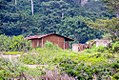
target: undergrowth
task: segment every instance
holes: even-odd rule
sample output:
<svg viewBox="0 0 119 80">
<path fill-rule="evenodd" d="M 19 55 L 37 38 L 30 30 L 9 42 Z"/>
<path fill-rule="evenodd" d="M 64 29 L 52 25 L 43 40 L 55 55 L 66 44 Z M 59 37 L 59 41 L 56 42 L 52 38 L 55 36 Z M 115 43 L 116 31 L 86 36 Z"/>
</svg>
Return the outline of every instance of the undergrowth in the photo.
<svg viewBox="0 0 119 80">
<path fill-rule="evenodd" d="M 119 73 L 119 53 L 117 52 L 110 52 L 111 48 L 109 49 L 105 47 L 100 47 L 96 48 L 95 46 L 90 49 L 88 49 L 82 52 L 76 53 L 75 53 L 70 50 L 63 50 L 60 48 L 56 46 L 55 46 L 51 43 L 47 43 L 44 48 L 36 48 L 31 51 L 30 52 L 26 54 L 22 54 L 19 59 L 18 59 L 20 63 L 27 65 L 32 64 L 38 65 L 41 66 L 33 69 L 28 69 L 30 68 L 26 67 L 23 65 L 20 67 L 15 67 L 19 69 L 16 70 L 16 72 L 11 72 L 15 74 L 17 72 L 23 72 L 34 77 L 42 76 L 43 75 L 48 73 L 44 72 L 50 70 L 58 69 L 60 74 L 65 73 L 74 78 L 80 80 L 92 80 L 95 76 L 97 79 L 98 80 L 106 80 L 110 79 L 117 80 L 119 79 L 118 71 Z M 12 71 L 8 71 L 7 73 L 6 69 L 3 68 L 5 67 L 0 67 L 0 74 L 2 73 L 6 74 L 2 76 L 5 76 L 12 73 L 10 72 Z M 117 50 L 118 46 L 115 46 L 114 44 L 113 49 Z M 4 65 L 1 63 L 4 66 L 9 64 L 7 63 L 4 64 Z M 48 75 L 44 76 L 46 77 L 47 76 L 48 78 Z M 13 69 L 15 68 L 13 67 L 12 67 Z M 17 75 L 18 74 L 14 75 L 17 76 Z"/>
</svg>

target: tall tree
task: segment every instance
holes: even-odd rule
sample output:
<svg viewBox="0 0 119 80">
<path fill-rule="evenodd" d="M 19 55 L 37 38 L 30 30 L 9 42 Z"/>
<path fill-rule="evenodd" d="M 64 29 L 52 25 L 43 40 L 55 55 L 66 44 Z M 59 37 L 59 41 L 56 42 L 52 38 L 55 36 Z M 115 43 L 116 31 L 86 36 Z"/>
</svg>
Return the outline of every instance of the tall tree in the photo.
<svg viewBox="0 0 119 80">
<path fill-rule="evenodd" d="M 14 0 L 15 5 L 17 5 L 17 0 Z"/>
<path fill-rule="evenodd" d="M 112 37 L 119 40 L 119 0 L 102 0 L 107 6 L 108 9 L 114 13 L 116 13 L 116 18 L 108 19 L 98 19 L 95 21 L 92 20 L 90 21 L 87 20 L 86 22 L 88 25 L 88 26 L 99 29 L 100 30 L 106 31 L 107 32 L 111 34 L 112 35 L 114 36 Z"/>
<path fill-rule="evenodd" d="M 101 0 L 107 5 L 107 9 L 108 8 L 112 11 L 116 13 L 117 18 L 119 18 L 119 0 Z"/>
<path fill-rule="evenodd" d="M 90 26 L 97 29 L 105 31 L 111 34 L 112 36 L 113 34 L 113 38 L 115 38 L 119 40 L 119 18 L 114 18 L 110 19 L 102 20 L 104 19 L 98 19 L 94 22 L 92 21 L 88 21 L 88 26 Z"/>
<path fill-rule="evenodd" d="M 26 36 L 31 35 L 38 34 L 55 33 L 53 32 L 74 38 L 79 42 L 84 43 L 88 40 L 101 37 L 101 32 L 96 31 L 87 27 L 83 22 L 80 21 L 80 18 L 78 21 L 78 15 L 88 17 L 94 20 L 98 18 L 104 18 L 109 16 L 109 15 L 105 10 L 104 5 L 100 2 L 96 2 L 91 0 L 91 2 L 89 2 L 84 6 L 82 7 L 78 4 L 77 4 L 79 0 L 17 0 L 17 5 L 18 6 L 14 5 L 14 0 L 9 1 L 8 3 L 7 1 L 3 8 L 1 4 L 0 6 L 0 10 L 1 8 L 0 15 L 0 33 L 1 33 L 12 36 L 13 35 L 17 35 L 21 34 Z M 2 0 L 3 3 L 6 0 Z M 32 14 L 33 16 L 30 15 Z M 81 24 L 79 23 L 81 22 Z"/>
</svg>

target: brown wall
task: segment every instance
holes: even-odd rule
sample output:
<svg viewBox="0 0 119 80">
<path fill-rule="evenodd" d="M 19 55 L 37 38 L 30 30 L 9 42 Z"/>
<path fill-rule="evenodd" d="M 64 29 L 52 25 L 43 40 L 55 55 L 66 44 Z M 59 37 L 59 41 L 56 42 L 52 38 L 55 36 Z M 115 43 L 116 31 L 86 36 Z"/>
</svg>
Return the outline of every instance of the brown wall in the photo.
<svg viewBox="0 0 119 80">
<path fill-rule="evenodd" d="M 69 47 L 69 41 L 66 41 L 65 44 L 65 49 L 68 49 Z"/>
<path fill-rule="evenodd" d="M 44 45 L 47 41 L 51 42 L 56 45 L 63 49 L 68 49 L 69 47 L 69 41 L 66 41 L 65 43 L 65 39 L 62 37 L 55 35 L 51 35 L 44 37 L 40 39 L 36 39 L 32 40 L 32 46 L 33 48 L 38 47 L 44 47 Z"/>
<path fill-rule="evenodd" d="M 35 39 L 33 40 L 32 41 L 32 46 L 33 48 L 37 47 L 41 47 L 41 39 Z"/>
<path fill-rule="evenodd" d="M 51 42 L 56 45 L 64 49 L 65 45 L 64 42 L 64 38 L 59 36 L 53 35 L 49 35 L 51 36 L 43 37 L 43 44 L 46 44 L 44 43 L 48 41 Z"/>
<path fill-rule="evenodd" d="M 32 40 L 32 46 L 33 48 L 37 47 L 37 38 L 36 40 Z"/>
</svg>

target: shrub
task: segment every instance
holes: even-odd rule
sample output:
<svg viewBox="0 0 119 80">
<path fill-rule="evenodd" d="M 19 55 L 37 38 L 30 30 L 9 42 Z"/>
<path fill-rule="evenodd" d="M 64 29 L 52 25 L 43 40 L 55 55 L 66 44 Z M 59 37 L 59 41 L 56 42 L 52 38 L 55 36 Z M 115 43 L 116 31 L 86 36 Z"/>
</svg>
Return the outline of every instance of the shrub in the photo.
<svg viewBox="0 0 119 80">
<path fill-rule="evenodd" d="M 4 70 L 0 70 L 0 80 L 5 80 L 6 71 Z"/>
<path fill-rule="evenodd" d="M 114 73 L 113 78 L 115 80 L 119 80 L 119 72 L 115 74 Z"/>
<path fill-rule="evenodd" d="M 55 45 L 51 42 L 47 41 L 45 44 L 45 48 L 54 49 L 58 49 L 59 47 Z"/>
<path fill-rule="evenodd" d="M 24 37 L 22 35 L 9 37 L 10 36 L 0 35 L 0 51 L 23 51 L 30 50 L 30 42 L 24 39 Z"/>
<path fill-rule="evenodd" d="M 34 49 L 30 52 L 27 54 L 20 57 L 19 60 L 27 64 L 48 64 L 46 65 L 50 64 L 48 65 L 52 64 L 52 65 L 60 63 L 61 61 L 66 59 L 68 56 L 71 57 L 75 54 L 74 53 L 70 51 L 66 50 L 62 50 L 62 49 L 54 45 L 50 42 L 48 42 L 46 43 L 44 48 L 38 48 Z"/>
<path fill-rule="evenodd" d="M 82 61 L 79 61 L 77 64 L 76 62 L 71 60 L 72 59 L 68 60 L 70 59 L 66 60 L 62 62 L 61 62 L 60 66 L 63 72 L 67 72 L 66 73 L 71 76 L 79 78 L 77 79 L 80 80 L 92 80 L 93 78 L 93 74 L 95 74 L 97 78 L 97 80 L 107 80 L 107 78 L 111 78 L 110 75 L 111 77 L 114 73 L 116 75 L 112 76 L 116 79 L 114 80 L 118 80 L 119 78 L 118 74 L 119 75 L 118 73 L 115 73 L 118 72 L 118 69 L 114 72 L 112 71 L 113 67 L 109 66 L 116 63 L 114 62 L 115 63 L 111 63 L 109 64 L 104 62 L 102 63 L 93 64 L 91 65 L 90 63 L 90 65 Z"/>
<path fill-rule="evenodd" d="M 100 47 L 97 47 L 97 52 L 102 52 L 106 51 L 106 48 L 102 46 L 98 46 Z"/>
<path fill-rule="evenodd" d="M 118 53 L 119 51 L 119 41 L 114 42 L 112 45 L 112 49 L 110 50 L 114 53 Z"/>
<path fill-rule="evenodd" d="M 101 46 L 97 47 L 94 45 L 92 48 L 84 50 L 85 53 L 94 53 L 99 52 L 103 52 L 107 51 L 106 47 Z"/>
</svg>

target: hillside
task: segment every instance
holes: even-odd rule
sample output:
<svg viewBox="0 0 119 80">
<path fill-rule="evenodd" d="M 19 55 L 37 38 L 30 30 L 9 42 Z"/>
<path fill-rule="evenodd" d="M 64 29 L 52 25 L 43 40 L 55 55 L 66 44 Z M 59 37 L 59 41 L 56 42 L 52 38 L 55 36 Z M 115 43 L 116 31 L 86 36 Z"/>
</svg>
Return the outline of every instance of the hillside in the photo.
<svg viewBox="0 0 119 80">
<path fill-rule="evenodd" d="M 89 19 L 95 20 L 98 18 L 103 19 L 107 18 L 111 18 L 113 15 L 114 14 L 110 14 L 106 9 L 105 6 L 101 1 L 97 1 L 91 0 L 85 6 L 81 6 L 81 4 L 76 1 L 78 0 L 61 0 L 63 1 L 57 0 L 33 0 L 33 8 L 31 11 L 32 5 L 31 7 L 31 2 L 26 0 L 0 0 L 0 5 L 1 3 L 0 10 L 1 10 L 0 17 L 0 34 L 4 34 L 9 36 L 18 35 L 22 35 L 26 36 L 38 34 L 38 35 L 42 34 L 51 33 L 55 33 L 70 37 L 75 39 L 75 42 L 79 42 L 84 43 L 89 40 L 97 38 L 101 38 L 101 36 L 103 33 L 101 31 L 89 28 L 83 21 L 82 23 L 82 17 L 87 18 L 91 18 Z M 33 15 L 32 13 L 33 11 Z"/>
</svg>

